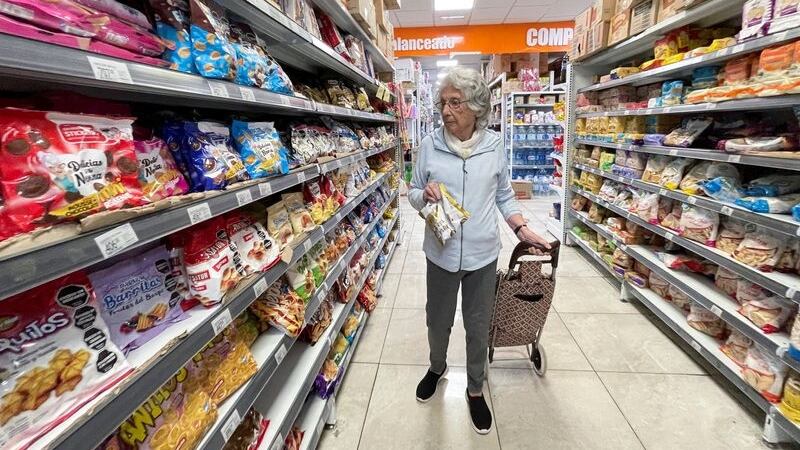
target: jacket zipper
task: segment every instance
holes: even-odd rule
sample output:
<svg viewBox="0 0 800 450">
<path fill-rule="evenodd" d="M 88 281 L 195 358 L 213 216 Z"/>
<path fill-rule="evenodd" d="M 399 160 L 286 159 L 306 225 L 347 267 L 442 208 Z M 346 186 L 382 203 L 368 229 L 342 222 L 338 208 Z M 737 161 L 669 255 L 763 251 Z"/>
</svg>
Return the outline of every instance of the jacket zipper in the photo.
<svg viewBox="0 0 800 450">
<path fill-rule="evenodd" d="M 462 163 L 462 193 L 461 202 L 462 208 L 465 204 L 465 181 L 467 172 L 466 171 L 466 164 L 467 160 L 463 158 Z M 462 224 L 461 230 L 460 241 L 460 250 L 459 267 L 459 271 L 463 270 L 462 269 L 463 261 L 463 243 L 464 229 Z"/>
</svg>

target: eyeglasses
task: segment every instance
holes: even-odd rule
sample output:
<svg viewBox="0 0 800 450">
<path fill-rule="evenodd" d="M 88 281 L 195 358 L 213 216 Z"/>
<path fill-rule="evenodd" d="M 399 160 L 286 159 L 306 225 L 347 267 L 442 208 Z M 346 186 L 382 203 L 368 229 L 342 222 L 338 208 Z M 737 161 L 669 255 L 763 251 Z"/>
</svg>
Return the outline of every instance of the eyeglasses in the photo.
<svg viewBox="0 0 800 450">
<path fill-rule="evenodd" d="M 451 98 L 445 102 L 439 101 L 435 103 L 436 108 L 441 111 L 443 111 L 445 106 L 449 106 L 452 111 L 456 111 L 460 110 L 463 104 L 468 102 L 468 100 L 460 100 L 455 98 Z"/>
</svg>

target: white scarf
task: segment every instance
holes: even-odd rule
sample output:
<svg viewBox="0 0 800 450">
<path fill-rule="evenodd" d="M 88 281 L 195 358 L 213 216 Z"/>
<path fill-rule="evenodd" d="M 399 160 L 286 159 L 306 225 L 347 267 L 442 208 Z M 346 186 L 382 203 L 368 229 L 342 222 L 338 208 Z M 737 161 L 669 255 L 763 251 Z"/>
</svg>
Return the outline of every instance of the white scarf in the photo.
<svg viewBox="0 0 800 450">
<path fill-rule="evenodd" d="M 484 134 L 483 130 L 476 130 L 468 140 L 464 141 L 449 133 L 445 127 L 444 134 L 445 141 L 450 150 L 456 153 L 464 159 L 468 159 L 482 139 Z"/>
</svg>

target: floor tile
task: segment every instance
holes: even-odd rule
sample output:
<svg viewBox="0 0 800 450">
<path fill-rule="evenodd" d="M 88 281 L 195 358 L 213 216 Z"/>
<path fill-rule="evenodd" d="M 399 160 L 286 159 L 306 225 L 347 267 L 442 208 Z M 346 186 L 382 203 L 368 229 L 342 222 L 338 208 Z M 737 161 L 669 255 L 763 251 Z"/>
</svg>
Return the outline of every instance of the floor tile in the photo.
<svg viewBox="0 0 800 450">
<path fill-rule="evenodd" d="M 415 395 L 416 384 L 425 374 L 425 367 L 415 366 L 381 365 L 378 371 L 360 443 L 359 449 L 369 450 L 412 449 L 438 450 L 443 449 L 467 449 L 484 450 L 499 449 L 497 433 L 494 429 L 487 435 L 481 436 L 474 432 L 470 426 L 468 408 L 464 397 L 466 386 L 466 374 L 463 368 L 452 367 L 446 379 L 439 384 L 436 395 L 427 403 L 416 402 Z"/>
<path fill-rule="evenodd" d="M 376 308 L 370 315 L 365 325 L 354 355 L 353 356 L 353 361 L 371 363 L 379 363 L 381 354 L 383 349 L 389 322 L 393 312 L 391 309 L 383 308 Z"/>
<path fill-rule="evenodd" d="M 559 313 L 566 326 L 596 371 L 692 374 L 704 374 L 704 370 L 644 316 L 631 314 L 583 314 Z"/>
<path fill-rule="evenodd" d="M 725 450 L 763 448 L 760 437 L 763 421 L 750 415 L 719 385 L 711 377 L 700 376 L 644 374 L 601 373 L 599 375 L 638 436 L 648 450 L 691 448 L 701 447 L 706 450 L 715 449 Z"/>
<path fill-rule="evenodd" d="M 334 429 L 324 431 L 321 437 L 318 448 L 325 450 L 351 450 L 357 448 L 361 435 L 363 425 L 373 388 L 373 384 L 379 367 L 374 364 L 361 364 L 353 362 L 349 366 L 344 378 L 343 383 L 336 400 L 337 421 Z"/>
<path fill-rule="evenodd" d="M 429 351 L 425 313 L 424 309 L 394 309 L 390 322 L 381 359 L 381 364 L 416 364 L 425 366 L 429 365 Z M 455 315 L 454 324 L 451 331 L 448 355 L 448 366 L 465 366 L 466 354 L 465 336 L 461 314 L 457 311 Z"/>
<path fill-rule="evenodd" d="M 575 254 L 561 254 L 559 260 L 557 271 L 557 276 L 576 277 L 602 277 L 603 275 L 581 255 Z"/>
<path fill-rule="evenodd" d="M 516 369 L 498 369 L 490 372 L 489 383 L 501 445 L 504 450 L 515 449 L 642 449 L 641 445 L 625 419 L 594 372 L 548 371 L 544 377 L 537 376 L 532 371 Z"/>
<path fill-rule="evenodd" d="M 406 272 L 400 276 L 399 283 L 394 304 L 394 308 L 411 308 L 424 309 L 426 304 L 427 295 L 426 276 L 423 271 L 422 274 Z"/>
<path fill-rule="evenodd" d="M 398 274 L 402 273 L 405 259 L 407 255 L 407 252 L 400 252 L 395 254 L 389 262 L 387 269 L 387 274 Z"/>
<path fill-rule="evenodd" d="M 422 274 L 426 273 L 426 269 L 427 261 L 424 252 L 410 249 L 407 254 L 404 264 L 403 273 L 406 274 Z"/>
<path fill-rule="evenodd" d="M 556 288 L 553 299 L 553 306 L 560 313 L 639 313 L 636 307 L 631 304 L 619 300 L 619 287 L 612 285 L 610 281 L 601 277 L 582 277 L 560 276 L 560 266 L 557 270 Z"/>
<path fill-rule="evenodd" d="M 547 368 L 557 370 L 592 370 L 591 366 L 564 324 L 556 312 L 552 310 L 545 323 L 541 338 L 541 346 L 544 350 Z M 533 368 L 525 347 L 495 348 L 494 361 L 490 366 L 493 370 L 497 368 Z"/>
<path fill-rule="evenodd" d="M 378 309 L 387 308 L 389 309 L 394 307 L 396 297 L 401 276 L 401 274 L 395 273 L 389 273 L 387 272 L 384 277 L 377 306 Z"/>
</svg>

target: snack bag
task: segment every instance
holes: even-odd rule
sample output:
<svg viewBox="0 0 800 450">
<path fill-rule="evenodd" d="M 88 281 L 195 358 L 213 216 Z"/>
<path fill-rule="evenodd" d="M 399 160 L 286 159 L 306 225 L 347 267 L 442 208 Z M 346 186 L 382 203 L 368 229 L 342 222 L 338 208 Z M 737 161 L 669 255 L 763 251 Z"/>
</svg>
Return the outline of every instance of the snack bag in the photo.
<svg viewBox="0 0 800 450">
<path fill-rule="evenodd" d="M 701 332 L 717 339 L 721 339 L 725 337 L 726 331 L 725 322 L 712 312 L 706 309 L 700 304 L 692 302 L 690 306 L 690 311 L 687 317 L 687 323 L 693 328 Z"/>
<path fill-rule="evenodd" d="M 793 193 L 800 191 L 800 178 L 795 175 L 788 175 L 774 174 L 758 178 L 748 182 L 743 191 L 744 196 L 761 197 L 775 197 Z"/>
<path fill-rule="evenodd" d="M 267 207 L 267 226 L 269 233 L 279 243 L 281 250 L 294 241 L 294 235 L 292 230 L 292 226 L 288 212 L 283 201 L 281 201 Z"/>
<path fill-rule="evenodd" d="M 798 320 L 798 315 L 796 315 L 793 322 L 790 332 L 790 345 L 788 353 L 792 358 L 796 360 L 800 360 L 800 320 Z"/>
<path fill-rule="evenodd" d="M 796 309 L 790 301 L 784 299 L 754 283 L 744 280 L 739 280 L 737 284 L 737 293 L 736 297 L 741 305 L 739 312 L 746 317 L 763 331 L 768 334 L 780 331 L 786 323 L 790 317 L 796 313 Z"/>
<path fill-rule="evenodd" d="M 457 234 L 463 224 L 471 215 L 451 196 L 443 183 L 439 183 L 440 191 L 442 195 L 442 199 L 436 203 L 429 203 L 420 210 L 420 215 L 426 222 L 440 243 L 444 246 L 448 240 Z"/>
<path fill-rule="evenodd" d="M 321 304 L 308 323 L 303 329 L 301 335 L 305 341 L 310 343 L 313 346 L 321 337 L 330 325 L 332 321 L 333 305 L 329 299 L 325 299 Z"/>
<path fill-rule="evenodd" d="M 269 420 L 263 417 L 258 411 L 251 407 L 246 414 L 223 448 L 223 450 L 256 450 L 260 446 L 269 424 Z"/>
<path fill-rule="evenodd" d="M 643 192 L 638 197 L 636 204 L 636 209 L 634 212 L 641 218 L 652 224 L 658 224 L 658 219 L 659 197 L 657 193 Z"/>
<path fill-rule="evenodd" d="M 260 272 L 264 272 L 280 261 L 280 248 L 261 223 L 244 213 L 233 212 L 225 216 L 227 233 L 231 241 L 237 249 L 245 275 Z"/>
<path fill-rule="evenodd" d="M 793 422 L 800 423 L 800 377 L 795 371 L 791 370 L 785 384 L 782 399 L 779 407 L 782 413 Z"/>
<path fill-rule="evenodd" d="M 277 328 L 289 336 L 295 337 L 299 335 L 305 318 L 305 301 L 293 291 L 285 280 L 281 278 L 268 287 L 270 288 L 250 306 L 250 311 L 261 321 Z"/>
<path fill-rule="evenodd" d="M 139 168 L 132 138 L 131 119 L 114 119 L 96 116 L 2 108 L 0 112 L 0 182 L 5 212 L 12 230 L 7 230 L 9 235 L 31 231 L 35 228 L 67 220 L 75 220 L 97 212 L 142 205 L 141 192 L 138 178 Z"/>
<path fill-rule="evenodd" d="M 186 73 L 199 73 L 192 57 L 192 47 L 191 36 L 188 30 L 188 17 L 186 17 L 184 12 L 176 8 L 172 11 L 183 19 L 180 20 L 185 24 L 178 28 L 157 18 L 155 28 L 155 32 L 161 39 L 169 44 L 169 46 L 161 57 L 170 63 L 170 69 Z"/>
<path fill-rule="evenodd" d="M 742 370 L 742 376 L 747 383 L 758 391 L 764 398 L 773 403 L 776 403 L 780 401 L 783 388 L 784 380 L 788 372 L 788 367 L 779 359 L 771 353 L 761 349 L 758 345 L 752 345 L 749 349 Z"/>
<path fill-rule="evenodd" d="M 134 145 L 139 166 L 139 180 L 141 187 L 143 199 L 149 202 L 154 202 L 170 196 L 185 194 L 189 192 L 189 187 L 183 175 L 178 169 L 174 159 L 166 144 L 162 139 L 156 138 L 144 141 L 135 141 Z"/>
<path fill-rule="evenodd" d="M 655 273 L 651 271 L 648 277 L 648 284 L 651 290 L 663 298 L 668 299 L 668 292 L 670 284 L 664 279 Z"/>
<path fill-rule="evenodd" d="M 679 184 L 679 188 L 684 192 L 691 195 L 696 195 L 702 192 L 702 182 L 708 179 L 723 178 L 733 183 L 738 184 L 739 176 L 738 170 L 732 164 L 706 161 L 703 161 L 693 166 Z"/>
<path fill-rule="evenodd" d="M 692 302 L 688 296 L 673 285 L 669 285 L 668 290 L 668 295 L 667 299 L 674 305 L 685 312 L 689 312 Z"/>
<path fill-rule="evenodd" d="M 686 204 L 683 204 L 683 209 L 678 230 L 681 236 L 701 243 L 710 247 L 715 247 L 718 233 L 719 223 L 719 216 L 716 212 Z"/>
<path fill-rule="evenodd" d="M 109 331 L 99 312 L 100 308 L 89 280 L 79 271 L 3 300 L 0 304 L 1 331 L 0 368 L 0 446 L 4 448 L 26 448 L 33 441 L 76 412 L 86 403 L 127 376 L 131 370 L 122 353 L 108 337 Z"/>
<path fill-rule="evenodd" d="M 246 122 L 234 120 L 231 126 L 231 130 L 236 147 L 247 171 L 251 178 L 259 178 L 289 173 L 288 152 L 281 142 L 279 135 L 272 122 Z"/>
<path fill-rule="evenodd" d="M 720 350 L 740 367 L 744 366 L 748 351 L 752 344 L 751 340 L 737 330 L 733 329 L 724 344 L 720 346 Z"/>
<path fill-rule="evenodd" d="M 665 167 L 661 174 L 660 181 L 660 186 L 673 190 L 678 188 L 683 178 L 684 171 L 692 164 L 692 160 L 683 158 L 677 158 L 670 161 Z"/>
<path fill-rule="evenodd" d="M 134 257 L 123 259 L 109 267 L 88 274 L 97 295 L 101 316 L 109 327 L 111 340 L 126 353 L 142 345 L 171 325 L 185 318 L 181 305 L 183 297 L 178 290 L 178 279 L 173 275 L 169 260 L 169 254 L 164 246 L 159 246 Z"/>
<path fill-rule="evenodd" d="M 297 263 L 288 269 L 286 275 L 289 285 L 296 294 L 305 301 L 307 302 L 316 289 L 316 280 L 313 272 L 310 266 L 311 263 L 307 255 L 304 255 Z"/>
<path fill-rule="evenodd" d="M 737 260 L 752 267 L 755 267 L 762 271 L 769 272 L 774 268 L 783 252 L 784 245 L 783 240 L 769 233 L 762 231 L 748 232 L 742 241 L 734 252 L 732 256 Z"/>
<path fill-rule="evenodd" d="M 746 233 L 745 224 L 729 217 L 725 217 L 721 222 L 720 229 L 717 240 L 716 248 L 730 255 L 737 249 L 739 245 L 744 239 Z"/>
<path fill-rule="evenodd" d="M 188 160 L 188 164 L 192 166 L 190 170 L 197 174 L 197 187 L 196 191 L 219 190 L 232 183 L 249 179 L 248 175 L 240 157 L 231 147 L 229 132 L 228 128 L 221 124 L 212 122 L 184 122 L 184 142 L 186 147 L 184 151 Z"/>
<path fill-rule="evenodd" d="M 754 212 L 762 213 L 785 214 L 789 214 L 794 206 L 800 203 L 800 193 L 794 193 L 773 197 L 742 197 L 735 200 L 735 204 Z"/>
<path fill-rule="evenodd" d="M 315 224 L 320 225 L 330 218 L 329 212 L 331 206 L 326 196 L 322 194 L 320 186 L 316 181 L 312 181 L 304 183 L 303 188 L 303 194 L 304 202 Z"/>
<path fill-rule="evenodd" d="M 214 4 L 213 8 L 206 4 L 204 0 L 190 0 L 191 24 L 190 29 L 192 45 L 192 53 L 197 71 L 204 77 L 234 80 L 236 73 L 236 53 L 229 41 L 229 25 L 224 21 L 225 14 Z"/>
<path fill-rule="evenodd" d="M 189 283 L 189 289 L 192 296 L 205 306 L 210 306 L 221 301 L 226 293 L 233 289 L 245 274 L 240 255 L 236 246 L 231 240 L 226 230 L 226 223 L 222 217 L 216 217 L 188 229 L 183 233 L 185 237 L 184 262 Z"/>
<path fill-rule="evenodd" d="M 196 354 L 190 363 L 194 363 L 198 374 L 198 389 L 209 394 L 211 400 L 217 407 L 248 380 L 258 371 L 258 366 L 249 348 L 238 335 L 234 326 L 230 325 Z"/>
<path fill-rule="evenodd" d="M 737 298 L 738 284 L 741 279 L 740 276 L 720 266 L 715 275 L 715 286 L 731 297 L 735 299 Z"/>
<path fill-rule="evenodd" d="M 305 207 L 303 200 L 303 194 L 299 192 L 294 192 L 286 194 L 282 194 L 281 197 L 288 213 L 292 229 L 295 235 L 301 235 L 314 229 L 316 226 L 312 216 Z"/>
</svg>

